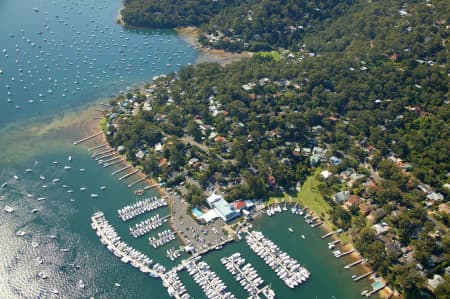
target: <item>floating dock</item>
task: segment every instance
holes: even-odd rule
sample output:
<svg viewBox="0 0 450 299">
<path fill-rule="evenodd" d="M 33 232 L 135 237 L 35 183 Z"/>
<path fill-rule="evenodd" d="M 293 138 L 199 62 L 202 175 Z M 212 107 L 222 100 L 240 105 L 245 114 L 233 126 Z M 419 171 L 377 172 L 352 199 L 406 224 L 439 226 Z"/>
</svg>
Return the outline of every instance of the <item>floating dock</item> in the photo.
<svg viewBox="0 0 450 299">
<path fill-rule="evenodd" d="M 104 133 L 102 132 L 104 131 L 99 131 L 101 132 L 98 132 L 94 134 L 87 137 L 83 138 L 79 140 L 74 141 L 73 144 L 76 145 L 78 144 L 86 141 L 96 137 Z"/>
</svg>

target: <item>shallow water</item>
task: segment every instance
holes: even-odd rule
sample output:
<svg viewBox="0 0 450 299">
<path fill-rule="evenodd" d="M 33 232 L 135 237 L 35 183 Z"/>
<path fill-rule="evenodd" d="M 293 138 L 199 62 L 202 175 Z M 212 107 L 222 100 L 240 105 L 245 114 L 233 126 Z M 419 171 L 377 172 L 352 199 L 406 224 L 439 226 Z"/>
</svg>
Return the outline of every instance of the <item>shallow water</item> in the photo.
<svg viewBox="0 0 450 299">
<path fill-rule="evenodd" d="M 96 113 L 94 104 L 101 100 L 107 102 L 110 95 L 118 92 L 133 84 L 151 80 L 153 76 L 172 71 L 195 60 L 197 55 L 194 49 L 169 31 L 133 30 L 125 29 L 114 23 L 120 6 L 119 1 L 69 0 L 5 0 L 0 2 L 0 90 L 0 182 L 9 185 L 1 189 L 0 236 L 0 293 L 3 298 L 78 298 L 93 296 L 97 298 L 166 298 L 167 293 L 158 280 L 149 277 L 122 263 L 102 245 L 90 227 L 90 217 L 94 211 L 102 210 L 124 241 L 166 266 L 173 265 L 164 255 L 165 250 L 178 244 L 173 242 L 157 250 L 148 245 L 148 235 L 135 241 L 128 233 L 129 226 L 157 213 L 164 217 L 168 212 L 167 208 L 148 213 L 124 224 L 117 216 L 116 210 L 135 200 L 133 191 L 143 186 L 127 187 L 132 178 L 119 183 L 117 176 L 112 176 L 113 167 L 103 168 L 91 158 L 87 148 L 94 145 L 95 140 L 77 147 L 72 144 L 73 140 L 86 136 L 87 125 Z M 244 242 L 233 243 L 220 251 L 209 254 L 204 258 L 239 298 L 246 298 L 245 292 L 219 262 L 221 256 L 239 251 L 253 264 L 265 281 L 270 281 L 279 298 L 357 298 L 366 282 L 354 283 L 350 279 L 352 272 L 342 268 L 346 261 L 336 261 L 326 249 L 326 242 L 320 239 L 321 232 L 310 228 L 299 218 L 286 213 L 269 219 L 259 219 L 254 223 L 287 252 L 306 265 L 312 274 L 311 281 L 293 291 L 284 286 L 270 269 L 253 254 Z M 184 271 L 180 276 L 196 299 L 204 297 L 191 278 Z M 307 242 L 287 232 L 286 222 L 293 222 L 295 230 L 305 234 Z M 5 205 L 10 205 L 16 210 L 12 215 L 2 212 Z M 82 290 L 76 285 L 81 278 L 87 286 Z M 14 234 L 23 229 L 27 234 L 20 238 Z M 39 272 L 46 273 L 48 280 L 38 277 Z M 99 198 L 90 198 L 91 193 L 99 194 Z M 121 283 L 120 289 L 114 286 L 115 282 Z M 59 295 L 53 294 L 51 290 L 59 290 Z M 71 166 L 71 170 L 64 170 L 65 165 Z M 166 224 L 157 231 L 168 229 Z M 107 186 L 106 190 L 100 190 L 100 186 Z M 53 183 L 55 177 L 60 181 Z"/>
</svg>

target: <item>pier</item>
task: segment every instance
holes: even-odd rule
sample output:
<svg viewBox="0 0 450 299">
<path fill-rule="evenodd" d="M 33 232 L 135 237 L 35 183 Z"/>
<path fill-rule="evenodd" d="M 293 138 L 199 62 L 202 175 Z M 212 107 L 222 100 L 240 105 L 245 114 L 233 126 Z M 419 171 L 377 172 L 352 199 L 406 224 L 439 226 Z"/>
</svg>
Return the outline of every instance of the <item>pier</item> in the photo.
<svg viewBox="0 0 450 299">
<path fill-rule="evenodd" d="M 105 164 L 110 162 L 113 161 L 120 159 L 121 159 L 121 156 L 115 156 L 117 157 L 113 157 L 109 159 L 105 160 L 104 160 L 102 164 Z"/>
<path fill-rule="evenodd" d="M 150 268 L 153 261 L 147 257 L 145 255 L 134 250 L 137 257 L 128 254 L 125 250 L 129 248 L 130 253 L 132 248 L 127 245 L 123 242 L 119 242 L 120 239 L 115 232 L 111 225 L 105 219 L 102 212 L 96 212 L 91 218 L 91 224 L 92 228 L 96 231 L 101 241 L 110 251 L 124 262 L 126 263 L 129 262 L 134 266 L 144 273 L 149 273 L 153 277 L 161 277 L 159 273 Z"/>
<path fill-rule="evenodd" d="M 100 161 L 98 162 L 100 163 L 105 161 L 102 161 L 103 159 L 111 157 L 115 155 L 117 155 L 117 153 L 115 152 L 111 152 L 113 153 L 109 153 L 101 156 L 97 156 L 95 159 L 96 161 Z"/>
<path fill-rule="evenodd" d="M 115 175 L 119 173 L 132 167 L 132 165 L 128 165 L 124 167 L 113 172 L 112 171 L 112 175 Z"/>
<path fill-rule="evenodd" d="M 375 289 L 371 291 L 366 293 L 366 297 L 369 297 L 381 290 L 386 287 L 386 285 L 384 282 L 380 287 L 376 288 Z"/>
<path fill-rule="evenodd" d="M 228 257 L 223 257 L 221 260 L 222 263 L 226 268 L 241 285 L 249 294 L 250 298 L 254 296 L 258 296 L 261 292 L 268 298 L 275 298 L 275 294 L 273 290 L 270 289 L 268 285 L 260 289 L 260 287 L 264 282 L 250 263 L 245 263 L 245 259 L 240 256 L 240 253 L 235 253 Z"/>
<path fill-rule="evenodd" d="M 105 154 L 110 153 L 114 151 L 113 149 L 109 149 L 102 152 L 96 153 L 94 153 L 91 155 L 92 157 L 97 159 L 98 161 L 97 157 L 98 157 Z"/>
<path fill-rule="evenodd" d="M 129 177 L 139 172 L 139 170 L 135 170 L 131 172 L 127 174 L 126 174 L 119 178 L 119 182 L 120 181 Z"/>
<path fill-rule="evenodd" d="M 76 145 L 89 140 L 98 136 L 104 133 L 102 132 L 104 131 L 99 131 L 101 132 L 98 132 L 94 134 L 87 137 L 83 138 L 79 140 L 74 141 L 73 144 Z"/>
<path fill-rule="evenodd" d="M 227 287 L 219 277 L 211 270 L 209 266 L 206 262 L 202 261 L 197 264 L 194 259 L 185 265 L 185 267 L 188 273 L 194 280 L 196 284 L 200 286 L 207 298 L 229 299 L 236 298 L 232 293 L 227 291 Z"/>
<path fill-rule="evenodd" d="M 154 185 L 146 186 L 145 185 L 144 190 L 146 190 L 154 188 L 159 186 L 159 184 L 152 184 Z"/>
<path fill-rule="evenodd" d="M 115 165 L 124 161 L 123 159 L 120 159 L 111 163 L 106 163 L 106 161 L 103 165 L 104 168 Z"/>
<path fill-rule="evenodd" d="M 89 148 L 88 151 L 96 150 L 106 146 L 109 144 L 107 143 L 106 143 L 93 147 Z"/>
<path fill-rule="evenodd" d="M 333 235 L 334 233 L 335 232 L 330 232 L 326 234 L 325 233 L 322 237 L 321 235 L 321 239 L 324 239 L 329 237 Z"/>
<path fill-rule="evenodd" d="M 129 184 L 128 185 L 129 189 L 130 188 L 135 185 L 141 182 L 146 180 L 146 179 L 150 176 L 146 175 L 145 176 Z"/>
<path fill-rule="evenodd" d="M 315 223 L 311 224 L 311 227 L 314 228 L 319 226 L 323 224 L 323 221 L 322 221 Z"/>
<path fill-rule="evenodd" d="M 147 198 L 143 200 L 135 202 L 131 205 L 128 205 L 122 208 L 117 210 L 119 216 L 123 221 L 127 221 L 137 216 L 147 212 L 152 211 L 159 208 L 167 205 L 166 199 L 162 198 L 153 197 L 151 198 Z"/>
<path fill-rule="evenodd" d="M 345 266 L 343 267 L 346 269 L 350 269 L 350 268 L 359 264 L 363 262 L 365 260 L 362 258 Z"/>
<path fill-rule="evenodd" d="M 352 248 L 353 249 L 351 249 L 347 251 L 336 255 L 336 258 L 339 258 L 350 254 L 354 252 L 356 250 Z"/>
<path fill-rule="evenodd" d="M 373 273 L 374 273 L 374 271 L 370 271 L 354 278 L 355 283 L 356 282 L 367 277 Z"/>
<path fill-rule="evenodd" d="M 307 269 L 303 267 L 294 259 L 284 252 L 280 250 L 278 246 L 268 239 L 259 231 L 253 231 L 251 232 L 247 232 L 246 241 L 252 251 L 256 253 L 259 257 L 263 259 L 266 263 L 288 287 L 293 288 L 299 286 L 309 278 L 310 273 Z"/>
</svg>

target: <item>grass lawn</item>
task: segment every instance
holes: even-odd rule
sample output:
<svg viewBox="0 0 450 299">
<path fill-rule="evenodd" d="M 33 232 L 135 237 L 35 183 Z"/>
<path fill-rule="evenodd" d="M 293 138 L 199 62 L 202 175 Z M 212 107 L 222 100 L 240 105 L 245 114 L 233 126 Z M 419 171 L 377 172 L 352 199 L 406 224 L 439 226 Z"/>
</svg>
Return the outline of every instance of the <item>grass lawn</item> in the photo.
<svg viewBox="0 0 450 299">
<path fill-rule="evenodd" d="M 277 51 L 269 51 L 271 52 L 265 51 L 261 51 L 256 53 L 256 55 L 259 55 L 265 57 L 271 57 L 274 59 L 272 60 L 279 61 L 281 58 L 281 53 Z"/>
<path fill-rule="evenodd" d="M 332 208 L 323 198 L 320 193 L 318 189 L 319 181 L 315 176 L 320 172 L 320 168 L 316 173 L 307 178 L 305 182 L 302 186 L 301 191 L 297 193 L 295 197 L 291 196 L 285 192 L 283 197 L 279 197 L 271 198 L 266 202 L 266 206 L 271 204 L 278 203 L 285 201 L 290 202 L 295 202 L 299 203 L 303 207 L 305 207 L 313 211 L 315 215 L 320 217 L 324 222 L 325 228 L 332 230 L 336 230 L 337 228 L 332 222 L 330 218 L 329 214 Z M 346 243 L 351 241 L 351 239 L 347 232 L 339 233 L 339 238 L 342 242 Z"/>
</svg>

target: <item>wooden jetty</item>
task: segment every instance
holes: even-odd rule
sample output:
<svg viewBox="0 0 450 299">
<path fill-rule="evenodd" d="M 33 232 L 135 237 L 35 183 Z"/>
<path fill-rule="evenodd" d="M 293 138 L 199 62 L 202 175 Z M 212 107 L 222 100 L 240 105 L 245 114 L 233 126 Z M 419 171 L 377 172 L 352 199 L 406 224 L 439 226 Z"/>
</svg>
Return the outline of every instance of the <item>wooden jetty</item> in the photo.
<svg viewBox="0 0 450 299">
<path fill-rule="evenodd" d="M 322 221 L 315 223 L 311 224 L 311 227 L 314 228 L 319 226 L 323 224 L 323 221 Z"/>
<path fill-rule="evenodd" d="M 123 160 L 121 159 L 118 160 L 110 163 L 108 161 L 106 164 L 106 161 L 103 165 L 104 168 L 115 165 L 116 164 L 123 162 Z M 122 157 L 118 157 L 116 158 L 120 158 Z"/>
<path fill-rule="evenodd" d="M 338 258 L 345 256 L 354 252 L 356 250 L 353 248 L 345 252 L 341 253 L 335 256 Z"/>
<path fill-rule="evenodd" d="M 153 188 L 159 186 L 159 184 L 152 184 L 154 185 L 146 186 L 145 185 L 144 190 L 152 189 Z"/>
<path fill-rule="evenodd" d="M 106 146 L 109 144 L 107 143 L 106 143 L 93 147 L 89 148 L 88 151 L 96 150 Z"/>
<path fill-rule="evenodd" d="M 341 240 L 340 239 L 327 243 L 330 245 L 335 245 L 341 242 Z"/>
<path fill-rule="evenodd" d="M 104 133 L 102 132 L 104 131 L 99 131 L 101 132 L 98 132 L 94 134 L 87 137 L 83 138 L 79 140 L 74 141 L 73 144 L 76 145 L 78 144 L 86 141 L 96 137 Z"/>
<path fill-rule="evenodd" d="M 384 282 L 381 286 L 367 293 L 366 292 L 366 297 L 369 297 L 381 290 L 386 287 L 386 285 Z"/>
<path fill-rule="evenodd" d="M 367 277 L 373 273 L 374 273 L 374 271 L 370 271 L 354 278 L 355 283 L 356 282 Z"/>
<path fill-rule="evenodd" d="M 114 151 L 114 149 L 110 149 L 106 150 L 102 152 L 97 153 L 93 153 L 91 156 L 95 158 L 96 158 L 102 155 L 110 153 Z"/>
<path fill-rule="evenodd" d="M 131 172 L 127 174 L 126 174 L 119 178 L 119 182 L 120 181 L 129 177 L 139 172 L 139 170 L 135 170 Z"/>
<path fill-rule="evenodd" d="M 324 239 L 333 235 L 334 234 L 333 230 L 332 232 L 328 232 L 330 233 L 325 234 L 322 236 L 320 237 L 323 239 Z"/>
<path fill-rule="evenodd" d="M 128 185 L 129 189 L 130 188 L 135 185 L 147 179 L 148 177 L 148 175 L 145 176 L 141 178 L 140 178 L 137 180 L 129 184 Z"/>
<path fill-rule="evenodd" d="M 112 175 L 118 174 L 119 173 L 132 167 L 132 165 L 128 165 L 124 167 L 113 172 L 112 171 Z"/>
<path fill-rule="evenodd" d="M 103 161 L 103 163 L 107 163 L 123 158 L 120 156 L 117 156 L 113 157 L 109 159 Z"/>
<path fill-rule="evenodd" d="M 98 156 L 94 159 L 98 161 L 105 159 L 106 158 L 107 158 L 111 157 L 115 155 L 117 155 L 117 153 L 115 152 L 111 152 L 113 153 L 109 153 L 101 156 Z"/>
<path fill-rule="evenodd" d="M 350 269 L 350 268 L 359 264 L 363 262 L 365 260 L 362 258 L 345 266 L 343 267 L 346 269 Z"/>
</svg>

